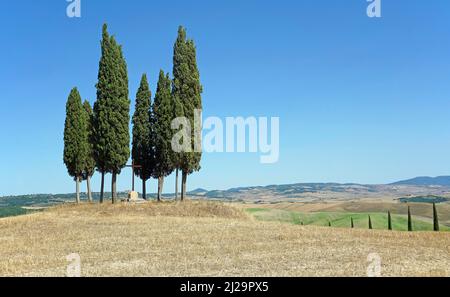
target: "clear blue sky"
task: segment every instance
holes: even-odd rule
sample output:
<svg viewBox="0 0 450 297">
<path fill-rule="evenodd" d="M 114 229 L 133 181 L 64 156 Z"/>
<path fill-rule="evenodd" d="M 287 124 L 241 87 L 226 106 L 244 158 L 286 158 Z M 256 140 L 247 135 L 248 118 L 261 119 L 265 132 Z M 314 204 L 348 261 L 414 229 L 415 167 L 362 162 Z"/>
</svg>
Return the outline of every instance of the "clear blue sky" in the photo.
<svg viewBox="0 0 450 297">
<path fill-rule="evenodd" d="M 74 191 L 74 184 L 67 174 L 62 160 L 65 105 L 70 89 L 77 85 L 84 99 L 95 100 L 102 23 L 107 21 L 110 30 L 123 46 L 129 69 L 131 99 L 133 103 L 141 74 L 147 72 L 154 93 L 158 70 L 172 71 L 172 49 L 178 25 L 183 24 L 197 44 L 199 65 L 204 92 L 204 116 L 279 116 L 281 128 L 281 155 L 278 164 L 262 165 L 255 154 L 206 154 L 202 162 L 203 170 L 189 177 L 189 188 L 223 189 L 238 186 L 302 182 L 342 182 L 383 183 L 421 175 L 450 175 L 450 0 L 382 0 L 382 19 L 371 19 L 366 16 L 367 1 L 363 0 L 311 0 L 273 1 L 249 0 L 147 1 L 96 1 L 82 0 L 82 19 L 68 19 L 65 14 L 66 0 L 14 1 L 4 2 L 0 10 L 0 81 L 1 89 L 0 132 L 1 146 L 0 195 L 35 193 L 61 193 Z M 130 189 L 130 170 L 126 170 L 119 178 L 119 190 Z M 173 180 L 170 176 L 165 190 L 173 191 Z M 98 174 L 94 180 L 94 190 L 99 191 Z M 153 180 L 149 185 L 154 192 L 157 185 Z"/>
</svg>

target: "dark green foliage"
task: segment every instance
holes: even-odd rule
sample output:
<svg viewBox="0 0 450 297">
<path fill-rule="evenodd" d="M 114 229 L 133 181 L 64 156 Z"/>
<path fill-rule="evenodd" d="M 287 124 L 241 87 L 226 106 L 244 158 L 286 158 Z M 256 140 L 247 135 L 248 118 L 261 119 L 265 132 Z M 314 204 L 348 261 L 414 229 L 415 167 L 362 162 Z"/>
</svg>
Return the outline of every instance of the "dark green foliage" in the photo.
<svg viewBox="0 0 450 297">
<path fill-rule="evenodd" d="M 352 217 L 351 220 L 351 227 L 352 229 L 356 226 L 354 226 L 354 221 Z"/>
<path fill-rule="evenodd" d="M 412 220 L 412 218 L 410 206 L 408 206 L 408 231 L 411 231 L 409 232 L 413 231 Z"/>
<path fill-rule="evenodd" d="M 171 126 L 173 111 L 173 107 L 171 98 L 171 81 L 169 75 L 160 70 L 158 84 L 153 106 L 153 117 L 155 141 L 155 154 L 157 162 L 154 172 L 154 177 L 157 178 L 161 176 L 166 176 L 172 173 L 174 168 L 173 169 L 172 161 L 170 157 L 172 152 L 171 142 L 172 138 L 172 131 Z"/>
<path fill-rule="evenodd" d="M 174 158 L 178 168 L 182 171 L 182 201 L 186 192 L 186 183 L 187 175 L 199 170 L 202 153 L 197 150 L 200 138 L 201 129 L 194 129 L 195 124 L 201 125 L 200 120 L 195 122 L 195 112 L 202 109 L 202 101 L 201 99 L 202 87 L 200 83 L 200 77 L 196 59 L 196 50 L 194 42 L 186 39 L 186 32 L 184 28 L 180 26 L 178 32 L 178 36 L 174 46 L 173 69 L 174 78 L 172 92 L 174 103 L 175 116 L 180 117 L 185 116 L 189 121 L 191 125 L 191 152 L 184 152 L 176 154 Z"/>
<path fill-rule="evenodd" d="M 87 145 L 86 141 L 87 137 L 87 119 L 83 107 L 80 95 L 77 88 L 73 88 L 69 96 L 66 106 L 66 115 L 64 135 L 64 163 L 66 164 L 69 175 L 75 178 L 81 177 L 85 168 L 85 161 L 87 149 Z"/>
<path fill-rule="evenodd" d="M 329 227 L 332 227 L 332 224 L 330 220 L 329 223 Z"/>
<path fill-rule="evenodd" d="M 95 169 L 96 163 L 95 165 L 94 150 L 94 142 L 95 142 L 93 126 L 93 112 L 92 108 L 90 104 L 86 99 L 83 104 L 84 109 L 86 113 L 87 119 L 87 135 L 88 151 L 85 162 L 86 162 L 83 179 L 86 179 L 88 175 L 89 177 L 93 176 Z"/>
<path fill-rule="evenodd" d="M 115 179 L 115 175 L 120 174 L 122 168 L 125 166 L 130 154 L 129 142 L 130 144 L 129 126 L 130 118 L 129 114 L 130 108 L 130 101 L 128 97 L 128 85 L 127 66 L 123 56 L 122 49 L 117 43 L 114 37 L 110 37 L 107 31 L 107 26 L 103 25 L 102 54 L 99 66 L 98 83 L 96 84 L 97 92 L 97 101 L 94 106 L 94 115 L 95 139 L 94 147 L 97 169 L 103 173 L 107 172 L 113 174 L 112 194 L 114 203 L 116 198 Z"/>
<path fill-rule="evenodd" d="M 369 214 L 368 219 L 369 229 L 372 230 L 373 228 L 371 217 Z"/>
<path fill-rule="evenodd" d="M 146 75 L 144 74 L 142 77 L 139 88 L 136 95 L 136 99 L 135 112 L 132 119 L 133 125 L 133 130 L 132 159 L 135 165 L 139 165 L 142 167 L 134 169 L 135 174 L 141 178 L 143 182 L 143 192 L 144 200 L 146 196 L 145 182 L 151 177 L 154 167 L 154 154 L 152 136 L 153 134 L 151 124 L 151 93 Z"/>
<path fill-rule="evenodd" d="M 89 203 L 93 201 L 92 197 L 92 193 L 90 180 L 94 173 L 96 164 L 95 159 L 94 149 L 93 145 L 95 141 L 94 135 L 93 124 L 93 111 L 89 102 L 86 100 L 83 104 L 84 110 L 86 114 L 87 120 L 87 137 L 86 141 L 88 146 L 88 150 L 86 156 L 85 165 L 85 169 L 83 175 L 83 179 L 86 180 L 88 197 Z"/>
<path fill-rule="evenodd" d="M 168 73 L 166 74 L 161 70 L 159 74 L 158 84 L 153 106 L 153 128 L 155 160 L 155 167 L 153 173 L 154 178 L 158 178 L 158 200 L 161 200 L 162 189 L 163 189 L 164 178 L 172 173 L 174 169 L 174 165 L 172 156 L 173 152 L 171 143 L 173 132 L 171 128 L 171 124 L 173 117 L 174 108 L 172 103 L 171 88 L 171 80 Z"/>
<path fill-rule="evenodd" d="M 449 198 L 434 195 L 430 195 L 422 196 L 424 195 L 420 196 L 404 198 L 399 198 L 398 200 L 403 203 L 431 203 L 429 204 L 436 203 L 444 203 L 450 200 Z"/>
<path fill-rule="evenodd" d="M 106 23 L 103 27 L 103 32 L 101 44 L 101 58 L 99 64 L 98 83 L 96 84 L 97 92 L 97 100 L 94 104 L 94 118 L 95 140 L 94 145 L 96 164 L 99 171 L 103 173 L 107 171 L 106 165 L 107 157 L 107 130 L 109 125 L 108 118 L 108 100 L 111 96 L 112 90 L 112 81 L 111 77 L 114 72 L 112 64 L 113 64 L 113 56 L 110 43 L 110 37 L 107 31 Z"/>
<path fill-rule="evenodd" d="M 64 162 L 67 168 L 69 175 L 73 177 L 77 185 L 77 202 L 80 202 L 79 189 L 79 183 L 82 178 L 86 165 L 86 159 L 88 152 L 88 119 L 83 107 L 81 97 L 77 89 L 78 88 L 73 88 L 69 96 L 66 106 L 66 116 L 64 134 Z"/>
<path fill-rule="evenodd" d="M 393 230 L 392 225 L 392 220 L 391 213 L 392 212 L 388 211 L 388 230 Z"/>
<path fill-rule="evenodd" d="M 438 214 L 436 205 L 437 204 L 433 203 L 433 230 L 436 231 L 440 231 L 439 224 Z"/>
<path fill-rule="evenodd" d="M 94 156 L 96 163 L 97 170 L 101 173 L 100 203 L 103 203 L 104 197 L 104 176 L 107 171 L 107 165 L 108 141 L 107 137 L 109 124 L 108 121 L 108 99 L 112 91 L 112 84 L 113 82 L 111 78 L 114 72 L 113 61 L 113 55 L 110 43 L 110 37 L 107 31 L 107 24 L 103 25 L 101 48 L 101 58 L 99 64 L 98 81 L 96 85 L 97 91 L 97 100 L 94 104 L 94 135 L 95 139 L 94 144 Z"/>
</svg>

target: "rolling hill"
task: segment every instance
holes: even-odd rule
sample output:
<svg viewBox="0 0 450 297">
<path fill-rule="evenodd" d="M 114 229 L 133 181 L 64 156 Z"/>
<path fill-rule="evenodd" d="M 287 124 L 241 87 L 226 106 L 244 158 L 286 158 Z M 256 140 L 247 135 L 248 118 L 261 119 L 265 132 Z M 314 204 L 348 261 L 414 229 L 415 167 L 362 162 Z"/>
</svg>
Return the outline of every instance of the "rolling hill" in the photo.
<svg viewBox="0 0 450 297">
<path fill-rule="evenodd" d="M 391 184 L 392 185 L 405 185 L 426 186 L 441 186 L 450 187 L 450 176 L 441 176 L 437 177 L 417 177 L 412 179 L 401 181 L 396 182 Z"/>
<path fill-rule="evenodd" d="M 386 185 L 369 185 L 350 183 L 346 184 L 332 183 L 304 183 L 233 188 L 226 190 L 215 190 L 197 189 L 187 194 L 192 199 L 218 200 L 232 202 L 269 203 L 290 202 L 321 202 L 372 201 L 442 203 L 450 202 L 450 177 L 439 177 L 435 178 L 419 177 L 406 181 L 402 181 Z M 45 207 L 74 201 L 74 194 L 37 194 L 29 195 L 0 197 L 0 216 L 2 208 L 13 207 L 19 208 L 24 207 Z M 165 194 L 164 200 L 173 200 L 174 194 Z M 127 192 L 120 192 L 119 197 L 126 198 Z M 94 200 L 98 200 L 100 193 L 93 193 Z M 81 199 L 86 201 L 86 195 L 82 192 Z M 105 194 L 106 198 L 110 196 L 109 192 Z"/>
<path fill-rule="evenodd" d="M 446 232 L 417 232 L 413 234 L 406 232 L 308 226 L 276 222 L 254 220 L 239 209 L 225 203 L 201 202 L 173 203 L 150 203 L 141 205 L 86 205 L 66 205 L 52 208 L 42 212 L 18 217 L 0 219 L 0 228 L 2 232 L 0 243 L 0 276 L 66 276 L 69 264 L 68 255 L 77 255 L 81 261 L 81 276 L 260 276 L 367 276 L 368 255 L 375 253 L 382 258 L 382 276 L 449 276 L 450 261 L 448 244 L 450 235 Z"/>
</svg>

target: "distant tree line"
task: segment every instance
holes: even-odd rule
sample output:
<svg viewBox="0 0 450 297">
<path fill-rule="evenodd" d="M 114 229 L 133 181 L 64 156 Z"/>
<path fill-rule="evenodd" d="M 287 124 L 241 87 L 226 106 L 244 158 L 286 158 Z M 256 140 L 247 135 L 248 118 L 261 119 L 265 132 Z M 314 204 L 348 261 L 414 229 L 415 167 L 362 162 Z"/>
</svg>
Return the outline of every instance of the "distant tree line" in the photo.
<svg viewBox="0 0 450 297">
<path fill-rule="evenodd" d="M 138 165 L 133 172 L 142 179 L 142 198 L 147 199 L 146 183 L 151 177 L 158 180 L 157 200 L 161 201 L 165 177 L 176 171 L 175 195 L 178 200 L 178 171 L 182 173 L 181 200 L 186 199 L 186 185 L 188 175 L 200 170 L 201 152 L 175 152 L 172 148 L 172 138 L 176 131 L 172 130 L 171 122 L 178 117 L 185 117 L 193 126 L 195 110 L 201 110 L 202 106 L 200 77 L 196 57 L 196 48 L 193 40 L 187 38 L 185 29 L 180 26 L 173 53 L 173 79 L 161 69 L 153 102 L 151 102 L 152 96 L 146 74 L 142 75 L 139 88 L 136 95 L 135 111 L 131 120 L 127 64 L 124 57 L 122 46 L 118 44 L 114 36 L 109 36 L 106 23 L 102 29 L 101 52 L 97 85 L 97 99 L 92 108 L 88 101 L 83 101 L 77 88 L 72 88 L 67 101 L 64 134 L 64 162 L 70 175 L 76 181 L 76 202 L 80 203 L 80 181 L 87 180 L 88 199 L 92 202 L 92 190 L 90 180 L 96 170 L 101 174 L 100 203 L 104 202 L 105 185 L 104 187 L 105 174 L 112 174 L 111 194 L 112 203 L 117 202 L 117 177 L 125 166 L 131 154 L 133 164 Z M 133 126 L 131 139 L 130 135 L 130 119 Z M 194 147 L 194 137 L 190 146 Z M 132 147 L 130 151 L 130 141 L 132 141 Z"/>
</svg>

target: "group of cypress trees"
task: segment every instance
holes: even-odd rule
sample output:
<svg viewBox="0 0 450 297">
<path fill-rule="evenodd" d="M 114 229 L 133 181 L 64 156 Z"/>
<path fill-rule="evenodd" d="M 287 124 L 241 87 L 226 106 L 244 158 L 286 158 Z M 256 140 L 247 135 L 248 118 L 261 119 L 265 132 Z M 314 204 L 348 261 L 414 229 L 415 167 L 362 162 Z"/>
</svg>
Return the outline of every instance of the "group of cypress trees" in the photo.
<svg viewBox="0 0 450 297">
<path fill-rule="evenodd" d="M 103 26 L 97 88 L 97 100 L 92 108 L 86 100 L 83 104 L 77 88 L 72 89 L 67 102 L 64 138 L 64 161 L 69 173 L 76 181 L 77 195 L 77 202 L 80 202 L 79 186 L 80 180 L 87 180 L 88 198 L 92 201 L 90 179 L 96 170 L 101 173 L 100 203 L 104 202 L 104 178 L 107 173 L 112 173 L 111 191 L 113 204 L 117 201 L 116 177 L 126 165 L 130 155 L 130 135 L 129 131 L 130 107 L 127 66 L 122 49 L 114 37 L 109 35 L 106 24 Z M 161 200 L 164 178 L 176 170 L 176 198 L 178 198 L 178 171 L 182 171 L 182 183 L 181 200 L 185 200 L 187 175 L 200 170 L 201 152 L 194 151 L 196 130 L 191 128 L 192 134 L 192 151 L 175 153 L 172 149 L 172 140 L 174 133 L 171 124 L 175 117 L 186 117 L 193 128 L 196 119 L 194 110 L 202 110 L 201 94 L 202 90 L 196 58 L 196 50 L 194 42 L 186 37 L 186 30 L 180 26 L 174 47 L 173 60 L 173 80 L 161 69 L 153 104 L 147 76 L 143 75 L 136 96 L 136 106 L 132 121 L 133 125 L 131 154 L 134 165 L 139 165 L 132 171 L 143 180 L 143 198 L 146 199 L 146 181 L 151 178 L 158 179 L 158 201 Z"/>
</svg>

